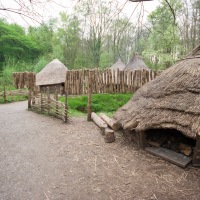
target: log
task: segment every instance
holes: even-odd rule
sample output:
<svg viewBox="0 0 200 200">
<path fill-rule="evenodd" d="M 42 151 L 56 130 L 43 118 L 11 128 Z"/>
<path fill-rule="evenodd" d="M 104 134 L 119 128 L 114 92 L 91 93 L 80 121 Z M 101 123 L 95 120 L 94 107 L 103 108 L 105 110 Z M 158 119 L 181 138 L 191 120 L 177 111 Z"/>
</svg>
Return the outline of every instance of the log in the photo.
<svg viewBox="0 0 200 200">
<path fill-rule="evenodd" d="M 119 130 L 119 129 L 121 126 L 122 125 L 115 120 L 111 118 L 110 118 L 103 113 L 100 113 L 99 115 L 103 121 L 107 123 L 109 127 L 110 126 L 113 130 L 117 131 L 115 130 Z"/>
<path fill-rule="evenodd" d="M 105 131 L 104 141 L 107 143 L 111 143 L 115 141 L 115 137 L 114 132 L 112 129 L 106 128 Z"/>
<path fill-rule="evenodd" d="M 92 112 L 91 114 L 91 118 L 96 125 L 101 128 L 102 132 L 103 131 L 107 128 L 107 125 L 96 113 Z"/>
<path fill-rule="evenodd" d="M 138 126 L 139 122 L 134 120 L 129 121 L 127 124 L 124 125 L 124 130 L 132 130 L 136 128 Z"/>
</svg>

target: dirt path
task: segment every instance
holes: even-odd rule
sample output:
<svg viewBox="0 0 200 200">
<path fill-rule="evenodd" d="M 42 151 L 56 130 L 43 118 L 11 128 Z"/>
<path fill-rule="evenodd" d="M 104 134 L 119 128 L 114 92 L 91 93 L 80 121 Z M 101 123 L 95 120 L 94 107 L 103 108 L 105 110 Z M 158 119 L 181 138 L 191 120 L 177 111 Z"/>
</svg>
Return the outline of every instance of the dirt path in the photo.
<svg viewBox="0 0 200 200">
<path fill-rule="evenodd" d="M 175 200 L 196 200 L 200 199 L 200 170 L 191 168 L 184 170 L 166 162 L 158 159 L 140 150 L 133 144 L 118 135 L 117 142 L 110 144 L 105 144 L 98 128 L 92 123 L 88 123 L 85 118 L 74 118 L 70 124 L 64 124 L 61 120 L 37 114 L 26 110 L 27 102 L 20 102 L 4 105 L 0 105 L 0 200 L 48 200 L 52 199 L 63 200 L 121 200 L 125 199 L 134 200 L 164 199 Z"/>
</svg>

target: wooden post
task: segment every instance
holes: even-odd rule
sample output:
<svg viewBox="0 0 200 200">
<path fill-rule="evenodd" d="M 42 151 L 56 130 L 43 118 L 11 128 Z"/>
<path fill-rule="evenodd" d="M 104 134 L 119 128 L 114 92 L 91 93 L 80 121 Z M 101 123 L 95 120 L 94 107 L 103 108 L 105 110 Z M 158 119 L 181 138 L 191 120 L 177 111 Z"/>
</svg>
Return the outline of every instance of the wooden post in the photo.
<svg viewBox="0 0 200 200">
<path fill-rule="evenodd" d="M 50 98 L 50 91 L 48 86 L 47 89 L 47 104 L 48 114 L 50 114 L 50 107 L 51 109 L 50 103 L 51 105 Z"/>
<path fill-rule="evenodd" d="M 40 98 L 41 104 L 41 114 L 43 111 L 43 91 L 42 90 L 44 89 L 41 89 L 41 94 Z"/>
<path fill-rule="evenodd" d="M 117 80 L 116 79 L 117 86 L 117 93 L 120 93 L 120 80 L 119 67 L 117 70 L 117 76 L 116 74 Z"/>
<path fill-rule="evenodd" d="M 196 146 L 194 150 L 193 161 L 192 159 L 193 166 L 198 167 L 200 167 L 200 134 L 199 132 L 196 136 Z"/>
<path fill-rule="evenodd" d="M 32 108 L 31 107 L 31 89 L 29 87 L 28 92 L 28 109 Z"/>
<path fill-rule="evenodd" d="M 57 87 L 55 85 L 55 89 L 54 98 L 56 101 L 56 114 L 58 114 L 58 106 L 57 102 L 58 100 L 58 96 Z"/>
<path fill-rule="evenodd" d="M 4 102 L 6 102 L 6 88 L 4 84 L 4 96 L 3 94 L 4 98 Z"/>
<path fill-rule="evenodd" d="M 144 136 L 146 136 L 145 132 L 141 131 L 139 131 L 138 133 L 137 131 L 138 137 L 138 141 L 139 147 L 144 149 L 146 146 L 146 137 Z"/>
<path fill-rule="evenodd" d="M 68 118 L 68 92 L 69 91 L 65 90 L 65 110 L 64 114 L 65 112 L 64 118 L 64 122 L 67 122 Z"/>
<path fill-rule="evenodd" d="M 91 116 L 92 108 L 91 110 L 92 98 L 92 80 L 90 79 L 92 79 L 91 75 L 91 71 L 89 71 L 88 84 L 88 98 L 87 113 L 87 121 L 91 121 Z"/>
</svg>

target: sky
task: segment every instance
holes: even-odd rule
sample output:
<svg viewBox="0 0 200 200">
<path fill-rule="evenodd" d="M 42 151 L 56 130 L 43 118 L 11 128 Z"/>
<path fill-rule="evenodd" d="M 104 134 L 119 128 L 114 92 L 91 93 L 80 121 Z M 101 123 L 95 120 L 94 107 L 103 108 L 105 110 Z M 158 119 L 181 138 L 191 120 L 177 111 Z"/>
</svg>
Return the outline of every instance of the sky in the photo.
<svg viewBox="0 0 200 200">
<path fill-rule="evenodd" d="M 0 10 L 0 17 L 2 17 L 6 18 L 8 22 L 12 23 L 16 23 L 21 25 L 26 28 L 30 25 L 33 26 L 37 26 L 43 21 L 48 21 L 48 19 L 58 17 L 59 13 L 60 12 L 67 11 L 68 13 L 72 12 L 73 8 L 80 0 L 34 0 L 35 4 L 30 4 L 30 0 L 0 0 L 0 8 L 7 8 L 12 9 L 13 12 Z M 126 4 L 125 5 L 122 12 L 129 18 L 131 15 L 136 6 L 139 5 L 138 6 L 136 10 L 132 16 L 130 20 L 134 21 L 138 15 L 141 9 L 141 4 L 130 2 L 127 0 L 110 0 L 111 2 L 113 1 L 117 1 L 122 5 Z M 148 13 L 152 12 L 159 4 L 159 0 L 154 0 L 147 2 L 143 2 L 144 8 L 144 13 L 143 22 L 145 22 L 147 17 Z M 23 15 L 15 14 L 16 11 L 22 13 L 23 13 Z M 28 16 L 30 17 L 25 17 Z"/>
</svg>

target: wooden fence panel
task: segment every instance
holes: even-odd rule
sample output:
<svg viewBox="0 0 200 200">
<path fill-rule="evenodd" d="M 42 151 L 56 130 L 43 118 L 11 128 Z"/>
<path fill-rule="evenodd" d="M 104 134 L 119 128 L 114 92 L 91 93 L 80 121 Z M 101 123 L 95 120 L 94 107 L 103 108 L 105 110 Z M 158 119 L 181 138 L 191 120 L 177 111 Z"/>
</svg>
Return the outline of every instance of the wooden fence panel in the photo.
<svg viewBox="0 0 200 200">
<path fill-rule="evenodd" d="M 98 69 L 82 69 L 80 70 L 71 70 L 67 71 L 65 86 L 68 92 L 68 95 L 83 95 L 88 93 L 88 87 L 89 73 L 93 74 L 92 75 L 92 93 L 133 93 L 145 84 L 152 80 L 153 79 L 157 76 L 156 72 L 155 72 L 151 70 L 133 70 L 135 71 L 128 70 L 124 71 L 114 70 L 106 69 L 102 70 Z"/>
<path fill-rule="evenodd" d="M 10 101 L 14 101 L 14 99 L 17 95 L 19 97 L 19 101 L 20 99 L 21 101 L 23 96 L 28 96 L 28 90 L 24 89 L 13 90 L 9 90 L 9 88 L 4 87 L 4 89 L 1 93 L 0 91 L 0 100 L 3 100 L 5 102 Z"/>
<path fill-rule="evenodd" d="M 65 103 L 58 101 L 58 93 L 59 92 L 55 91 L 54 95 L 50 95 L 48 87 L 46 90 L 41 91 L 41 93 L 35 94 L 34 91 L 31 95 L 31 109 L 34 111 L 45 114 L 51 115 L 57 118 L 61 119 L 65 122 L 67 122 L 68 118 L 68 111 L 67 98 L 67 94 Z M 68 76 L 70 75 L 69 73 Z"/>
</svg>

